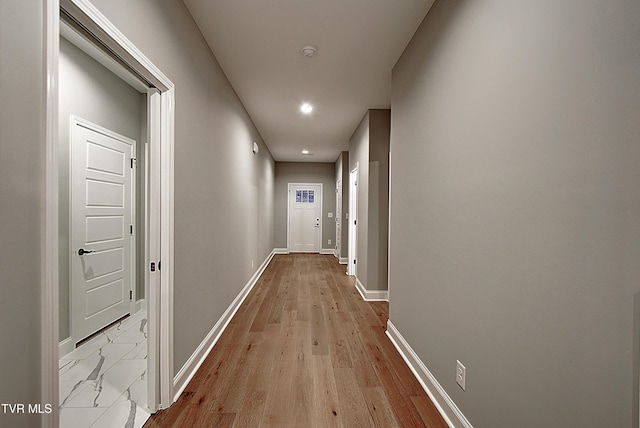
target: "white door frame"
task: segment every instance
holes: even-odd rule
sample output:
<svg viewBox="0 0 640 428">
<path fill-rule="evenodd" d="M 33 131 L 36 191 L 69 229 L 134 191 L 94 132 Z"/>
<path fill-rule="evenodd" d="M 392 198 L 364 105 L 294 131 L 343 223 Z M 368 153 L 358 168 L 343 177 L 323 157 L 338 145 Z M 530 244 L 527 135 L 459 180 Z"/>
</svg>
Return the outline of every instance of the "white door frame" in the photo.
<svg viewBox="0 0 640 428">
<path fill-rule="evenodd" d="M 354 167 L 351 169 L 349 177 L 349 199 L 348 246 L 348 256 L 347 273 L 348 275 L 357 276 L 357 235 L 358 203 L 358 191 L 357 186 L 359 165 L 357 162 Z"/>
<path fill-rule="evenodd" d="M 155 315 L 148 320 L 150 383 L 157 385 L 149 396 L 149 406 L 152 411 L 170 406 L 173 398 L 173 288 L 174 259 L 172 246 L 174 230 L 174 177 L 173 162 L 174 140 L 174 84 L 152 63 L 88 0 L 49 0 L 43 2 L 45 63 L 44 86 L 46 90 L 46 111 L 44 140 L 46 149 L 45 165 L 45 192 L 43 200 L 46 212 L 41 221 L 44 232 L 41 247 L 41 402 L 51 404 L 52 413 L 42 415 L 42 427 L 55 427 L 59 426 L 58 365 L 58 242 L 58 68 L 61 7 L 114 54 L 120 57 L 141 77 L 149 83 L 148 100 L 148 157 L 149 168 L 147 228 L 146 277 L 149 283 L 149 313 Z M 148 268 L 152 260 L 155 264 L 162 260 L 162 269 L 151 273 Z"/>
<path fill-rule="evenodd" d="M 322 249 L 323 241 L 322 243 L 323 211 L 323 183 L 288 183 L 287 202 L 287 251 L 290 252 L 291 250 L 290 233 L 290 197 L 291 191 L 293 186 L 301 186 L 318 185 L 320 186 L 319 203 L 319 209 L 320 213 L 319 217 L 318 240 L 318 253 L 322 253 Z"/>
<path fill-rule="evenodd" d="M 389 178 L 388 201 L 389 201 L 388 208 L 388 224 L 387 249 L 388 253 L 387 262 L 387 301 L 390 301 L 391 285 L 391 226 L 392 204 L 392 154 L 390 150 L 388 156 L 389 174 Z"/>
<path fill-rule="evenodd" d="M 338 258 L 339 262 L 341 258 L 342 248 L 342 226 L 343 228 L 342 219 L 342 214 L 343 210 L 342 203 L 342 178 L 339 178 L 336 182 L 336 203 L 335 224 L 336 228 L 335 247 L 334 255 Z"/>
</svg>

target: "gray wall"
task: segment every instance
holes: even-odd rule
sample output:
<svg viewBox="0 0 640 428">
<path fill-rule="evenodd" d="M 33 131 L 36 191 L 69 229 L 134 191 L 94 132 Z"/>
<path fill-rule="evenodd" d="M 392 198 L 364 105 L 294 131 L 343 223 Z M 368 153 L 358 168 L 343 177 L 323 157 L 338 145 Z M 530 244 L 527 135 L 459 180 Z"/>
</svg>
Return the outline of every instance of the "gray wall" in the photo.
<svg viewBox="0 0 640 428">
<path fill-rule="evenodd" d="M 335 181 L 341 180 L 342 200 L 342 213 L 341 246 L 340 253 L 337 254 L 338 258 L 348 258 L 348 223 L 347 214 L 349 210 L 349 151 L 342 151 L 335 163 Z"/>
<path fill-rule="evenodd" d="M 349 172 L 358 165 L 358 197 L 357 218 L 358 224 L 356 276 L 367 290 L 387 290 L 388 209 L 388 160 L 390 128 L 390 111 L 386 109 L 368 110 L 349 141 Z"/>
<path fill-rule="evenodd" d="M 41 366 L 40 361 L 40 293 L 41 269 L 44 247 L 42 224 L 44 217 L 44 183 L 45 148 L 44 139 L 45 110 L 44 103 L 45 97 L 43 53 L 43 3 L 38 0 L 27 0 L 19 2 L 0 2 L 0 50 L 2 58 L 0 69 L 0 188 L 0 243 L 0 271 L 4 273 L 1 282 L 0 321 L 0 403 L 40 403 Z M 0 425 L 20 428 L 38 426 L 39 415 L 13 415 L 0 412 Z"/>
<path fill-rule="evenodd" d="M 612 0 L 604 5 L 596 0 L 537 1 L 510 0 L 484 1 L 437 1 L 393 70 L 391 151 L 393 156 L 392 177 L 390 319 L 475 427 L 630 427 L 637 404 L 637 311 L 633 304 L 640 291 L 640 50 L 640 3 L 634 0 Z M 458 388 L 454 378 L 456 358 L 467 366 L 467 391 Z"/>
<path fill-rule="evenodd" d="M 143 218 L 142 196 L 144 179 L 144 165 L 143 156 L 144 142 L 141 138 L 142 128 L 147 126 L 143 119 L 143 111 L 146 107 L 146 95 L 142 95 L 103 66 L 66 40 L 61 37 L 60 44 L 59 73 L 59 245 L 59 339 L 64 340 L 70 336 L 70 303 L 69 296 L 70 286 L 69 265 L 71 252 L 69 246 L 70 233 L 69 229 L 70 155 L 70 116 L 74 115 L 137 141 L 137 184 L 136 194 L 138 201 L 136 224 L 141 226 Z M 136 298 L 144 298 L 144 260 L 142 250 L 143 228 L 137 227 L 137 261 Z"/>
<path fill-rule="evenodd" d="M 328 218 L 329 211 L 335 215 L 335 183 L 334 178 L 335 166 L 331 163 L 319 163 L 275 162 L 275 194 L 274 198 L 275 208 L 275 248 L 287 248 L 288 244 L 287 237 L 287 216 L 288 194 L 288 183 L 323 183 L 322 222 L 322 238 L 321 249 L 333 250 L 335 243 L 335 218 Z M 332 244 L 327 244 L 330 238 Z"/>
<path fill-rule="evenodd" d="M 241 103 L 182 2 L 171 0 L 142 0 L 134 2 L 122 0 L 93 0 L 94 4 L 156 65 L 174 82 L 176 90 L 175 140 L 175 217 L 174 370 L 179 370 L 184 364 L 274 247 L 273 242 L 273 217 L 274 161 Z M 252 152 L 253 140 L 259 144 L 260 150 L 256 156 Z"/>
<path fill-rule="evenodd" d="M 369 154 L 368 211 L 368 238 L 367 289 L 376 290 L 388 290 L 388 232 L 389 210 L 389 159 L 390 137 L 390 109 L 377 109 L 369 111 Z"/>
</svg>

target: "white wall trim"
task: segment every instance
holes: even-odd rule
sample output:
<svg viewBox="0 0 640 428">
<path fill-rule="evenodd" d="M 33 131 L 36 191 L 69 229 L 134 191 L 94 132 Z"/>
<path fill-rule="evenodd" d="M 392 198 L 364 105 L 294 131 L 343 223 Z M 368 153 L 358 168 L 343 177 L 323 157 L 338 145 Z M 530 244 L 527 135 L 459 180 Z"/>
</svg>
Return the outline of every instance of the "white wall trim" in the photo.
<svg viewBox="0 0 640 428">
<path fill-rule="evenodd" d="M 437 380 L 420 359 L 393 324 L 390 320 L 388 320 L 386 333 L 413 373 L 444 419 L 450 428 L 473 428 L 471 424 Z"/>
<path fill-rule="evenodd" d="M 40 360 L 40 389 L 41 403 L 51 405 L 53 411 L 49 414 L 43 413 L 40 421 L 42 427 L 57 427 L 59 423 L 59 351 L 59 290 L 58 275 L 59 237 L 58 156 L 58 71 L 59 49 L 59 18 L 60 8 L 58 0 L 43 1 L 44 51 L 43 83 L 45 92 L 44 141 L 45 149 L 44 179 L 45 188 L 42 202 L 44 207 L 40 220 L 42 230 L 40 246 L 40 341 L 41 345 Z"/>
<path fill-rule="evenodd" d="M 348 257 L 340 257 L 339 259 L 339 263 L 343 265 L 347 265 L 348 263 Z"/>
<path fill-rule="evenodd" d="M 134 313 L 136 313 L 140 311 L 141 310 L 146 308 L 146 301 L 143 297 L 143 299 L 140 299 L 135 302 L 135 308 Z"/>
<path fill-rule="evenodd" d="M 362 296 L 363 300 L 368 301 L 388 301 L 388 290 L 367 290 L 356 276 L 356 282 L 355 284 L 356 288 Z"/>
<path fill-rule="evenodd" d="M 359 162 L 356 162 L 354 166 L 350 171 L 349 176 L 349 200 L 348 223 L 348 229 L 347 274 L 357 276 L 357 269 L 356 262 L 358 255 L 357 246 L 358 248 L 358 218 L 359 214 L 358 197 L 358 190 L 357 183 L 359 180 Z"/>
<path fill-rule="evenodd" d="M 290 254 L 290 252 L 288 248 L 276 248 L 272 251 L 274 251 L 274 254 Z"/>
<path fill-rule="evenodd" d="M 69 337 L 59 342 L 59 357 L 60 359 L 72 352 L 75 348 L 74 339 L 73 341 L 72 337 Z"/>
<path fill-rule="evenodd" d="M 320 250 L 320 254 L 327 255 L 335 255 L 335 251 L 336 250 L 327 248 L 323 248 Z"/>
<path fill-rule="evenodd" d="M 174 379 L 173 389 L 175 393 L 173 400 L 177 400 L 215 345 L 233 317 L 272 259 L 277 252 L 275 248 L 268 256 L 236 297 L 204 339 L 177 374 Z"/>
</svg>

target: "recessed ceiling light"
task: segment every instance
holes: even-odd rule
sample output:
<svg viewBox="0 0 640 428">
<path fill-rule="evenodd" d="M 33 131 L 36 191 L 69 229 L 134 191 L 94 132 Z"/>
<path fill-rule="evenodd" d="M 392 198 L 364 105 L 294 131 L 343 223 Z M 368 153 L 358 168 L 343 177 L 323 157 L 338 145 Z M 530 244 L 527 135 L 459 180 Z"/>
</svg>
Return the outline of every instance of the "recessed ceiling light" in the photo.
<svg viewBox="0 0 640 428">
<path fill-rule="evenodd" d="M 309 154 L 309 150 L 305 149 L 303 151 L 302 149 L 302 154 L 307 155 Z"/>
<path fill-rule="evenodd" d="M 301 112 L 302 112 L 305 114 L 309 114 L 313 111 L 313 107 L 309 104 L 307 103 L 303 103 L 300 107 Z"/>
</svg>

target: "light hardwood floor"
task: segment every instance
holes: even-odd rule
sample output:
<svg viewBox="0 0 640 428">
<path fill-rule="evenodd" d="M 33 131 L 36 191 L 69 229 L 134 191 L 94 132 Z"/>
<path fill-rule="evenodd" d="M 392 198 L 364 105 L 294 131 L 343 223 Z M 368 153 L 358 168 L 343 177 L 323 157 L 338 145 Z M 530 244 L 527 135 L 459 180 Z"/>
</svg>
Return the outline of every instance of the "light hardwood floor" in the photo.
<svg viewBox="0 0 640 428">
<path fill-rule="evenodd" d="M 152 415 L 145 427 L 383 427 L 443 427 L 447 426 L 424 391 L 385 334 L 389 305 L 384 302 L 364 302 L 355 288 L 353 278 L 346 276 L 344 266 L 339 265 L 334 256 L 311 254 L 276 255 L 178 401 L 170 408 Z"/>
</svg>

